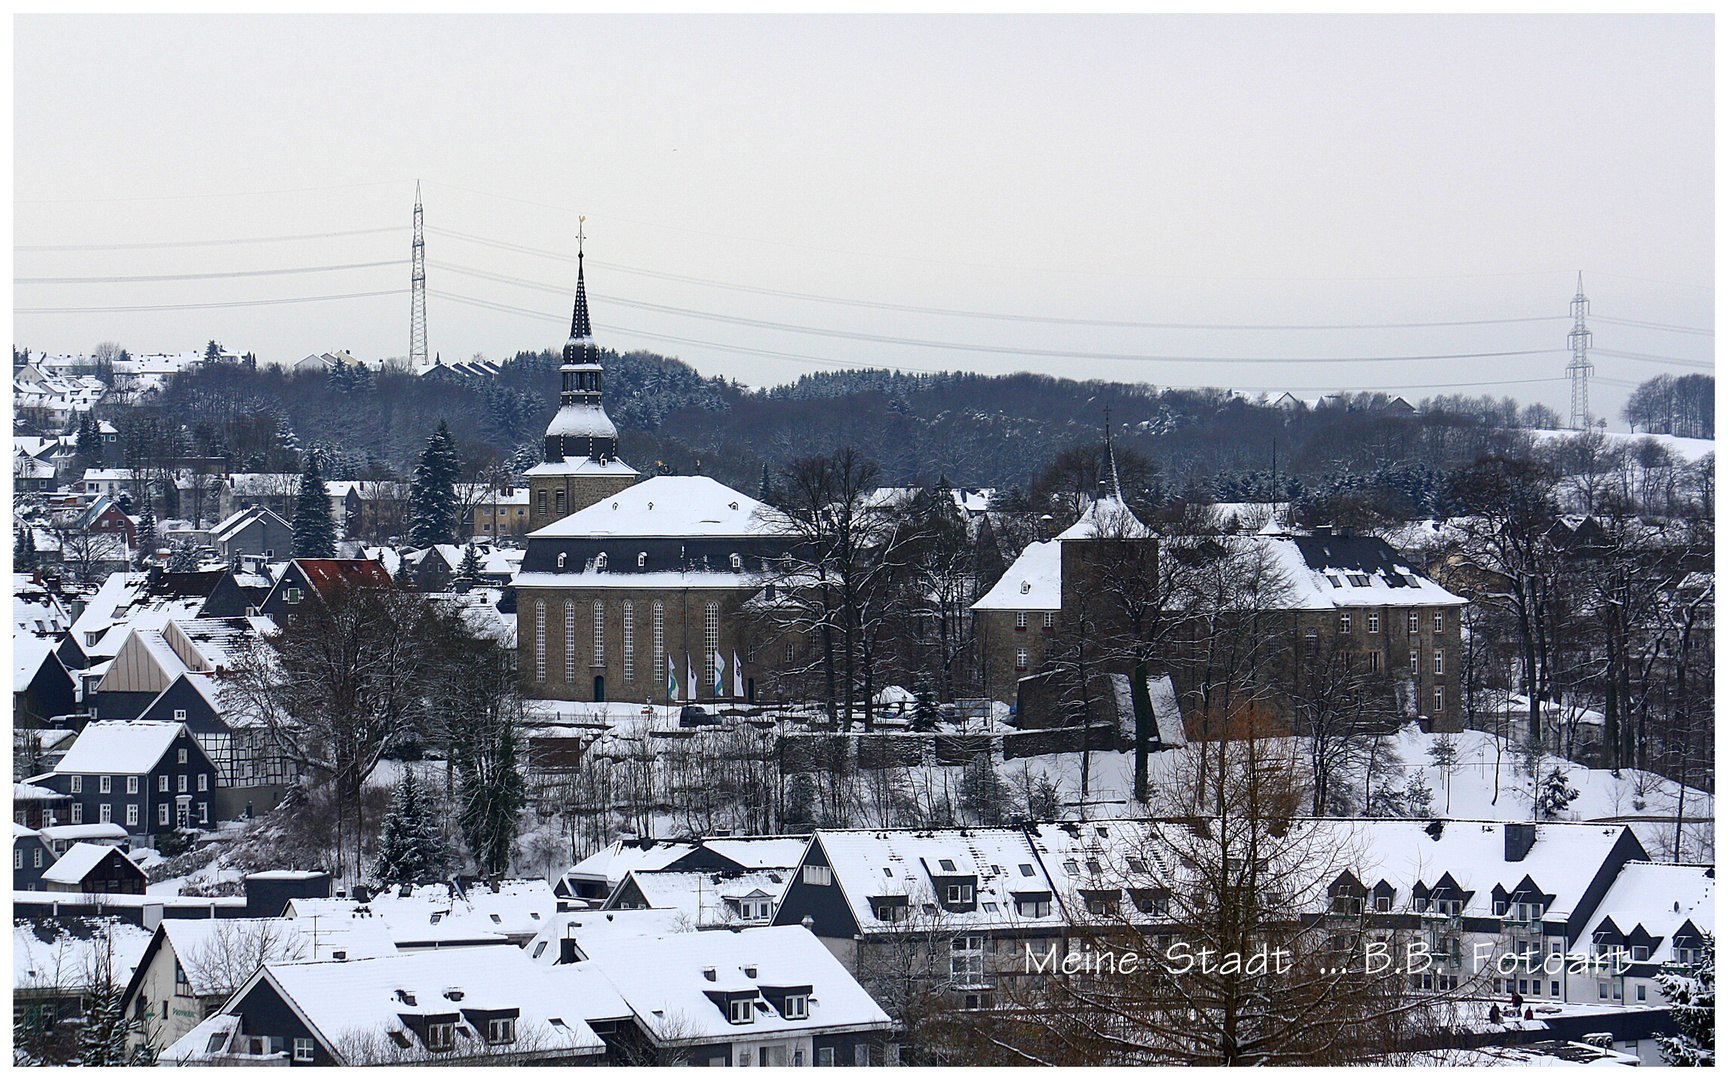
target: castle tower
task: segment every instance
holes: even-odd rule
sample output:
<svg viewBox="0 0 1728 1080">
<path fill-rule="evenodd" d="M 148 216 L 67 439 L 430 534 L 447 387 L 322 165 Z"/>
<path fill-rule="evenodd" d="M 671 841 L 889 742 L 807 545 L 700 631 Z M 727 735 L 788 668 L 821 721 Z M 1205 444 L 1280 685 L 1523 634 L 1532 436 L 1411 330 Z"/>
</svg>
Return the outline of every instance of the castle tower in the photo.
<svg viewBox="0 0 1728 1080">
<path fill-rule="evenodd" d="M 582 252 L 579 239 L 578 276 L 570 337 L 562 353 L 560 407 L 547 429 L 543 462 L 527 471 L 531 491 L 530 526 L 536 530 L 635 484 L 641 475 L 617 457 L 619 433 L 603 409 L 603 369 L 593 337 L 587 303 Z"/>
</svg>

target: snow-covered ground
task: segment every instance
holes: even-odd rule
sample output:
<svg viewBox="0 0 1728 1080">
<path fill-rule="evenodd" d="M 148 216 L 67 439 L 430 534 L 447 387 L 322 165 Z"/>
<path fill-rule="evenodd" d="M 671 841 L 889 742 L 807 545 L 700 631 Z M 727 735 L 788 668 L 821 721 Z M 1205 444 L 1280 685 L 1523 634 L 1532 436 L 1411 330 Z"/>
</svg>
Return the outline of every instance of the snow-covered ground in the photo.
<svg viewBox="0 0 1728 1080">
<path fill-rule="evenodd" d="M 1714 453 L 1714 440 L 1685 438 L 1669 435 L 1655 435 L 1639 433 L 1601 432 L 1610 442 L 1636 445 L 1646 440 L 1653 440 L 1668 449 L 1678 459 L 1689 463 L 1696 462 Z M 1569 430 L 1531 429 L 1529 433 L 1539 440 L 1550 440 L 1573 437 L 1581 433 Z"/>
</svg>

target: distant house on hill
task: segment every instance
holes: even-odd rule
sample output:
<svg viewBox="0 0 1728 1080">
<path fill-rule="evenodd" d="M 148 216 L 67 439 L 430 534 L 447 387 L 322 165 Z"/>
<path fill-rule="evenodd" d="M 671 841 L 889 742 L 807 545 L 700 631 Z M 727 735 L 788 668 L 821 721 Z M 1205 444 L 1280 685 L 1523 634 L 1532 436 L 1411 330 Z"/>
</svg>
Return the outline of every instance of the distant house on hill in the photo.
<svg viewBox="0 0 1728 1080">
<path fill-rule="evenodd" d="M 45 891 L 84 894 L 144 894 L 147 875 L 118 847 L 78 842 L 43 872 L 41 880 Z"/>
<path fill-rule="evenodd" d="M 388 588 L 392 583 L 391 576 L 379 562 L 368 559 L 294 559 L 284 569 L 260 608 L 260 613 L 281 619 L 295 614 L 302 603 L 311 598 L 328 599 L 343 588 Z"/>
<path fill-rule="evenodd" d="M 211 529 L 211 541 L 220 557 L 231 560 L 241 555 L 259 555 L 270 558 L 288 554 L 293 548 L 293 533 L 291 524 L 275 512 L 262 505 L 253 505 L 238 511 Z"/>
</svg>

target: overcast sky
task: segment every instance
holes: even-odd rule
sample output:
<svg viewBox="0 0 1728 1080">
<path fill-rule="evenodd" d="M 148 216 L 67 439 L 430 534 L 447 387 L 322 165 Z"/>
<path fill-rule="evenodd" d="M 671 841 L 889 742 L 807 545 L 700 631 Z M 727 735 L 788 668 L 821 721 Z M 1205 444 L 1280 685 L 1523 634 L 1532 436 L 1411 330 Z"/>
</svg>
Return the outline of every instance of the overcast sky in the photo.
<svg viewBox="0 0 1728 1080">
<path fill-rule="evenodd" d="M 568 324 L 578 215 L 586 215 L 589 294 L 601 344 L 679 356 L 703 372 L 762 386 L 835 366 L 1047 372 L 1076 377 L 1305 392 L 1392 387 L 1412 400 L 1434 393 L 1507 394 L 1566 410 L 1567 314 L 1580 269 L 1593 307 L 1593 409 L 1613 422 L 1629 387 L 1656 374 L 1706 370 L 1713 355 L 1713 27 L 1710 17 L 54 17 L 15 19 L 15 344 L 80 353 L 107 339 L 140 353 L 200 348 L 211 338 L 270 362 L 343 347 L 367 359 L 408 353 L 410 217 L 417 178 L 426 203 L 429 347 L 447 360 L 561 346 Z M 176 281 L 88 280 L 209 274 Z"/>
</svg>

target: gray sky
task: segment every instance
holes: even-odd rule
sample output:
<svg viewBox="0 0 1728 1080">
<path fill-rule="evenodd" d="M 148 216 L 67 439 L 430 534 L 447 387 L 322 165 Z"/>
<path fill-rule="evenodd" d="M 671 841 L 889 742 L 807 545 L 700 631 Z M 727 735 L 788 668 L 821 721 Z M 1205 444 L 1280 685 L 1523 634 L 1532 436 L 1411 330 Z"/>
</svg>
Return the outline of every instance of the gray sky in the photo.
<svg viewBox="0 0 1728 1080">
<path fill-rule="evenodd" d="M 415 178 L 424 182 L 431 349 L 448 360 L 561 345 L 568 322 L 578 213 L 586 215 L 592 311 L 602 345 L 677 355 L 703 371 L 762 386 L 838 365 L 1041 372 L 1179 385 L 1509 394 L 1566 409 L 1567 313 L 1579 269 L 1594 310 L 1593 410 L 1617 420 L 1628 387 L 1661 372 L 1688 374 L 1713 358 L 1712 336 L 1608 321 L 1713 328 L 1713 26 L 1710 17 L 113 17 L 27 17 L 15 19 L 15 344 L 78 353 L 111 339 L 138 353 L 199 348 L 210 338 L 273 362 L 344 347 L 367 359 L 407 353 L 409 229 Z M 1292 364 L 1298 358 L 1416 357 L 1534 351 L 1533 356 Z M 1257 328 L 1533 320 L 1488 325 L 1293 330 Z M 387 291 L 385 295 L 288 304 L 159 309 Z M 238 274 L 179 281 L 35 283 L 31 280 Z M 390 265 L 279 275 L 263 272 L 386 262 Z"/>
</svg>

